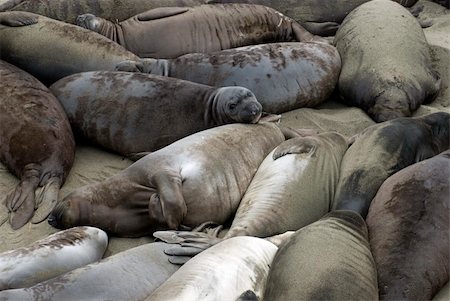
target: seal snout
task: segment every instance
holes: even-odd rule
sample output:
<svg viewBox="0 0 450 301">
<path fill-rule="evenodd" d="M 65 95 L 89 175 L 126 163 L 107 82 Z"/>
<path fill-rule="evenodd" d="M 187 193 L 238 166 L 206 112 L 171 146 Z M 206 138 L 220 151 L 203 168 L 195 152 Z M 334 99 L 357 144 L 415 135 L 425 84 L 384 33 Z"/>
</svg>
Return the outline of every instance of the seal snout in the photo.
<svg viewBox="0 0 450 301">
<path fill-rule="evenodd" d="M 87 29 L 94 30 L 98 24 L 98 21 L 96 20 L 96 16 L 92 14 L 82 14 L 84 15 L 79 15 L 76 19 L 76 25 Z"/>
</svg>

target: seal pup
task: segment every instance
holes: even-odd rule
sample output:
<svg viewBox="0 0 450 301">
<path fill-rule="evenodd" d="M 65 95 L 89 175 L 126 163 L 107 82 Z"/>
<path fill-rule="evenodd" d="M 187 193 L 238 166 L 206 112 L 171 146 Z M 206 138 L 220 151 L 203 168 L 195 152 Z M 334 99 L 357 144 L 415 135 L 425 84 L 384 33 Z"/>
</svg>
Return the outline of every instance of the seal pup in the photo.
<svg viewBox="0 0 450 301">
<path fill-rule="evenodd" d="M 51 235 L 44 239 L 39 240 L 28 246 L 5 252 L 0 254 L 0 290 L 29 287 L 41 282 L 77 268 L 101 259 L 106 249 L 108 242 L 108 238 L 105 232 L 99 229 L 91 227 L 76 227 L 67 230 L 61 231 Z"/>
<path fill-rule="evenodd" d="M 118 236 L 139 236 L 151 234 L 156 230 L 169 229 L 176 229 L 181 225 L 193 227 L 207 221 L 223 223 L 235 212 L 243 195 L 259 165 L 271 150 L 284 141 L 285 137 L 277 125 L 269 123 L 257 124 L 232 124 L 220 126 L 190 135 L 142 158 L 118 174 L 103 181 L 79 188 L 59 202 L 48 219 L 52 226 L 64 228 L 80 225 L 93 225 Z"/>
<path fill-rule="evenodd" d="M 150 243 L 121 252 L 98 262 L 92 263 L 25 289 L 17 289 L 0 292 L 0 300 L 7 301 L 62 300 L 66 301 L 93 300 L 107 300 L 112 301 L 135 300 L 143 300 L 170 277 L 179 267 L 168 262 L 166 256 L 163 252 L 167 244 L 160 242 Z"/>
<path fill-rule="evenodd" d="M 77 19 L 77 25 L 99 33 L 118 43 L 140 57 L 161 58 L 174 58 L 187 53 L 209 52 L 249 45 L 272 42 L 307 41 L 325 41 L 324 39 L 313 35 L 304 29 L 300 24 L 271 8 L 259 5 L 241 4 L 217 4 L 213 5 L 202 5 L 194 7 L 176 7 L 158 8 L 144 12 L 122 22 L 114 23 L 91 14 L 80 15 Z"/>
<path fill-rule="evenodd" d="M 0 58 L 28 72 L 48 86 L 60 78 L 79 72 L 103 70 L 114 70 L 115 65 L 124 60 L 138 60 L 136 56 L 115 43 L 96 33 L 79 27 L 27 12 L 1 12 L 0 17 Z M 24 18 L 34 20 L 35 24 L 17 27 L 11 27 L 11 23 L 20 22 Z"/>
<path fill-rule="evenodd" d="M 243 86 L 254 92 L 258 100 L 262 104 L 264 111 L 277 114 L 302 107 L 315 107 L 328 99 L 334 90 L 338 79 L 341 66 L 340 56 L 335 47 L 322 43 L 300 43 L 276 43 L 246 46 L 209 53 L 186 54 L 175 59 L 142 59 L 138 61 L 126 61 L 118 64 L 115 70 L 126 71 L 136 71 L 178 78 L 212 86 Z"/>
<path fill-rule="evenodd" d="M 182 246 L 171 248 L 166 251 L 171 262 L 183 263 L 183 258 L 176 258 L 180 256 L 192 256 L 225 239 L 238 236 L 254 236 L 263 238 L 290 231 L 294 231 L 320 219 L 329 211 L 339 177 L 340 163 L 347 148 L 347 140 L 339 134 L 334 132 L 329 132 L 316 135 L 293 138 L 283 142 L 266 157 L 259 167 L 240 203 L 229 229 L 223 238 L 217 238 L 218 228 L 214 231 L 200 232 L 176 231 L 157 231 L 152 235 L 168 243 L 180 244 Z"/>
<path fill-rule="evenodd" d="M 263 300 L 271 301 L 286 300 L 378 300 L 377 274 L 375 264 L 370 249 L 366 224 L 360 215 L 351 211 L 335 211 L 328 214 L 320 220 L 301 229 L 291 236 L 289 240 L 282 244 L 275 256 L 267 279 Z"/>
<path fill-rule="evenodd" d="M 388 178 L 381 186 L 371 204 L 367 218 L 371 248 L 376 264 L 378 272 L 379 294 L 381 300 L 430 300 L 449 280 L 450 245 L 449 241 L 450 221 L 450 149 L 436 156 L 405 168 Z"/>
<path fill-rule="evenodd" d="M 43 84 L 26 72 L 6 62 L 0 60 L 0 113 L 0 160 L 20 181 L 14 190 L 5 197 L 5 204 L 10 214 L 10 223 L 13 229 L 18 229 L 28 222 L 32 218 L 32 223 L 38 223 L 47 218 L 58 198 L 59 189 L 63 184 L 72 166 L 75 153 L 75 143 L 69 122 L 58 100 Z M 39 185 L 44 187 L 35 200 L 35 191 Z"/>
<path fill-rule="evenodd" d="M 439 112 L 420 117 L 412 118 L 399 118 L 368 127 L 354 139 L 354 143 L 349 148 L 342 159 L 340 176 L 332 208 L 337 209 L 353 210 L 359 213 L 365 218 L 372 200 L 383 183 L 388 177 L 408 166 L 434 156 L 449 148 L 449 128 L 450 114 L 443 112 Z"/>
<path fill-rule="evenodd" d="M 336 34 L 334 42 L 342 58 L 342 69 L 338 83 L 338 89 L 343 102 L 349 105 L 360 107 L 377 122 L 385 121 L 400 117 L 409 117 L 422 103 L 431 102 L 438 95 L 441 84 L 440 76 L 432 67 L 430 49 L 420 24 L 404 7 L 390 0 L 373 0 L 358 7 L 347 16 Z M 380 51 L 380 44 L 384 48 Z"/>
<path fill-rule="evenodd" d="M 60 101 L 65 110 L 74 131 L 84 137 L 104 147 L 124 155 L 136 153 L 154 151 L 170 144 L 186 136 L 212 127 L 230 123 L 256 123 L 262 115 L 261 105 L 251 91 L 242 87 L 225 87 L 217 88 L 178 79 L 146 74 L 111 71 L 99 71 L 76 74 L 63 78 L 49 88 Z"/>
</svg>

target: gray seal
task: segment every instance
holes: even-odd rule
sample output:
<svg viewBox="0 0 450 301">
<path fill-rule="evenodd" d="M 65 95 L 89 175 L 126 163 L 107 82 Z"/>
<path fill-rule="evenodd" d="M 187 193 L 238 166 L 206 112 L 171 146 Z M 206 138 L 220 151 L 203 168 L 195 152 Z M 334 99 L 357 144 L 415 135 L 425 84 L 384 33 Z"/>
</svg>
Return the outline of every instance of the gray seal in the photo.
<svg viewBox="0 0 450 301">
<path fill-rule="evenodd" d="M 231 123 L 257 123 L 262 113 L 261 106 L 251 91 L 242 87 L 225 87 L 217 88 L 194 83 L 174 78 L 145 74 L 111 71 L 98 71 L 81 73 L 65 77 L 54 84 L 49 88 L 59 100 L 64 108 L 74 131 L 83 137 L 106 148 L 127 156 L 136 153 L 155 151 L 191 134 L 216 126 Z"/>
</svg>

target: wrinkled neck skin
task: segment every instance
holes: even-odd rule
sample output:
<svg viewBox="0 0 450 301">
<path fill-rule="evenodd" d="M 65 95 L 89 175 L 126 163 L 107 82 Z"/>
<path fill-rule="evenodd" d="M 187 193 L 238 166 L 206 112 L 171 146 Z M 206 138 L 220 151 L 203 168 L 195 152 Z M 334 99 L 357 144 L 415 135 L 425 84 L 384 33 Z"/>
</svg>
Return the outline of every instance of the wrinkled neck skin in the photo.
<svg viewBox="0 0 450 301">
<path fill-rule="evenodd" d="M 156 75 L 164 76 L 168 77 L 169 75 L 169 61 L 166 59 L 160 59 L 144 58 L 140 60 L 140 61 L 143 67 L 142 73 L 146 73 Z"/>
<path fill-rule="evenodd" d="M 226 124 L 230 122 L 229 118 L 227 118 L 227 115 L 224 110 L 224 106 L 220 102 L 219 91 L 220 93 L 220 88 L 212 91 L 211 93 L 207 93 L 204 100 L 205 104 L 204 123 L 205 127 L 210 127 L 222 125 Z"/>
<path fill-rule="evenodd" d="M 123 31 L 120 24 L 118 23 L 114 23 L 108 20 L 98 17 L 96 17 L 98 24 L 95 28 L 95 31 L 100 34 L 121 45 L 125 47 L 126 48 L 123 32 Z"/>
</svg>

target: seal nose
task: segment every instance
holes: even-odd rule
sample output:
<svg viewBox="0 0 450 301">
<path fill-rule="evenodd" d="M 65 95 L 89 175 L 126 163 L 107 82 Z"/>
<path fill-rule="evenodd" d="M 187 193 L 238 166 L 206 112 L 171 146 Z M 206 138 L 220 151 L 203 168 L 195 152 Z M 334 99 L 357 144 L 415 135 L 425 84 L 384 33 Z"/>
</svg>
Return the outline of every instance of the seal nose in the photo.
<svg viewBox="0 0 450 301">
<path fill-rule="evenodd" d="M 51 226 L 56 227 L 57 225 L 57 219 L 55 215 L 54 214 L 50 214 L 48 218 L 48 222 Z"/>
</svg>

